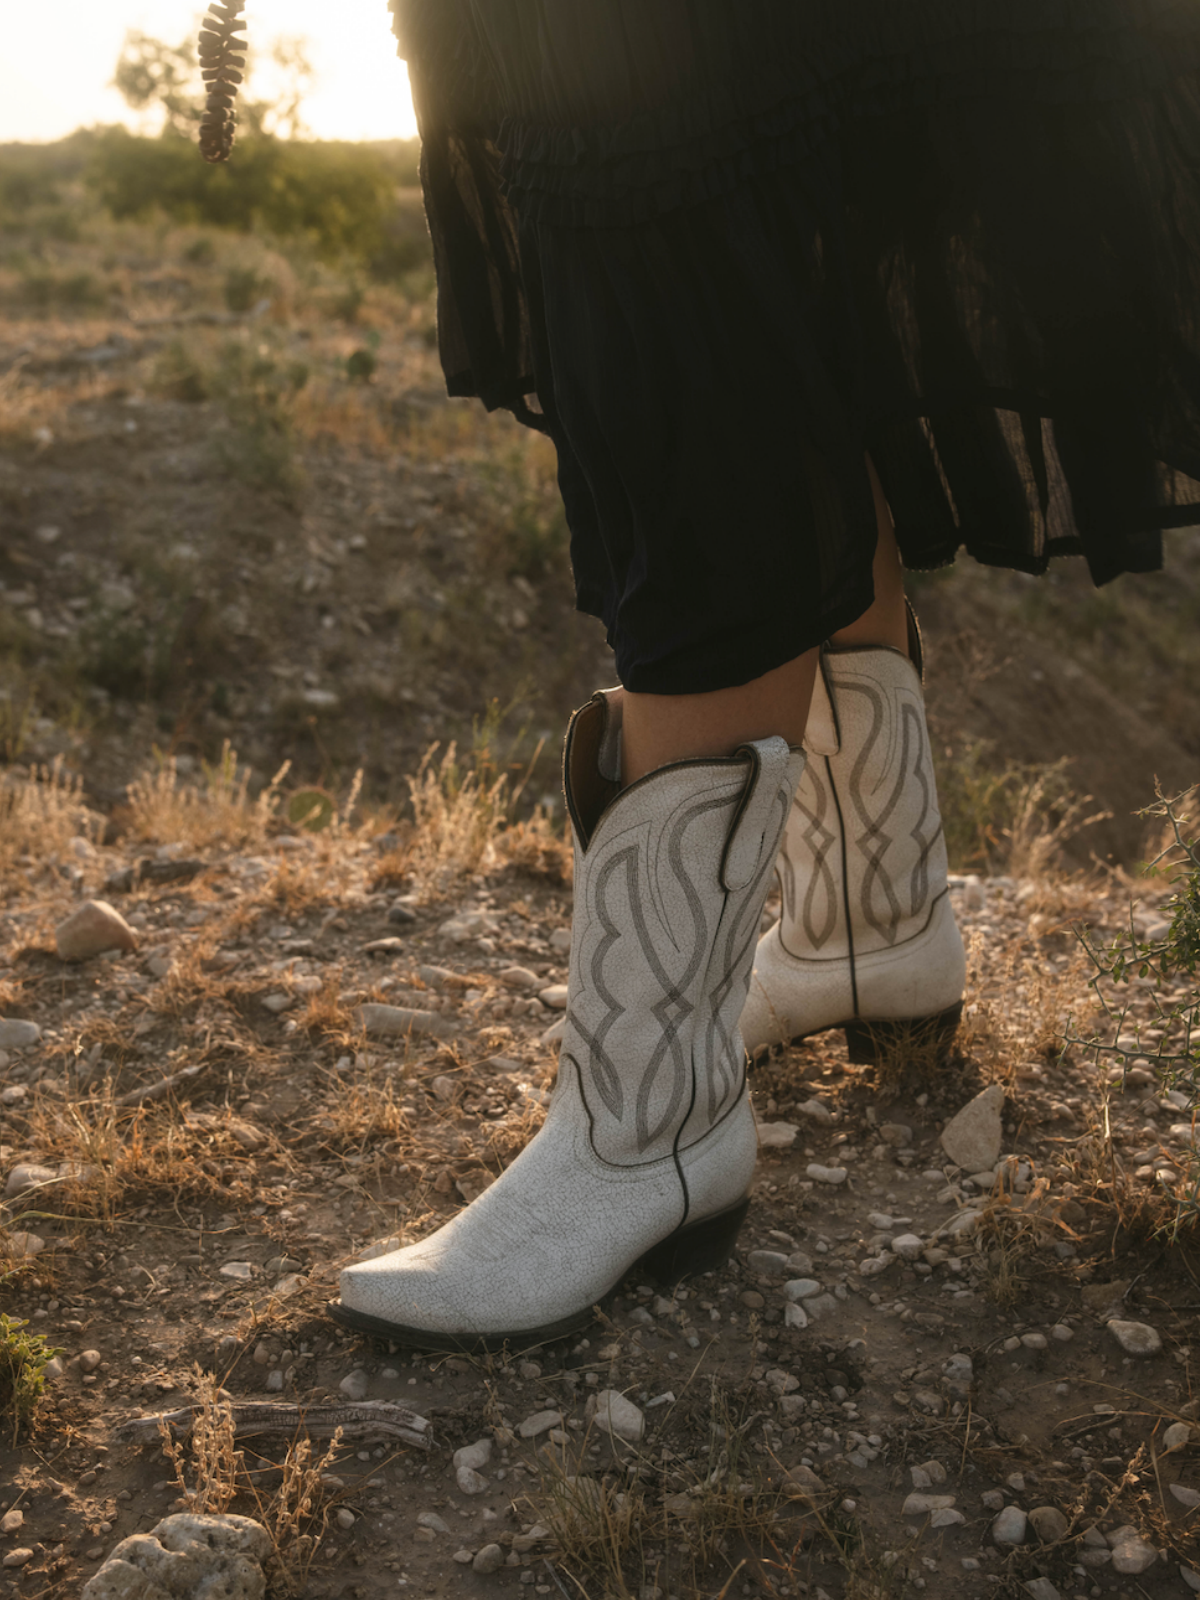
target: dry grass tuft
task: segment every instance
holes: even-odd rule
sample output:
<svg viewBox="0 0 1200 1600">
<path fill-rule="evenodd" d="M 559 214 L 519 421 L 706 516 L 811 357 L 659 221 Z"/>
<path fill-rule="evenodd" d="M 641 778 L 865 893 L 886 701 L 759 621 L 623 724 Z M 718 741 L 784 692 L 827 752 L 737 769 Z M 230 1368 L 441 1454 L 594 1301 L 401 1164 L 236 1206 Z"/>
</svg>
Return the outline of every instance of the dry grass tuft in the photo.
<svg viewBox="0 0 1200 1600">
<path fill-rule="evenodd" d="M 156 770 L 135 781 L 128 790 L 130 828 L 136 837 L 155 843 L 185 843 L 197 847 L 218 843 L 235 846 L 261 845 L 268 836 L 281 803 L 281 786 L 291 765 L 286 762 L 255 800 L 249 797 L 249 769 L 239 767 L 237 753 L 226 740 L 219 761 L 204 767 L 204 783 L 198 787 L 181 783 L 173 758 L 162 759 Z"/>
<path fill-rule="evenodd" d="M 65 771 L 60 759 L 49 767 L 37 768 L 27 776 L 9 776 L 0 780 L 0 883 L 8 894 L 26 886 L 17 870 L 40 871 L 69 850 L 72 839 L 82 838 L 92 845 L 98 841 L 104 822 L 83 803 L 81 780 Z"/>
</svg>

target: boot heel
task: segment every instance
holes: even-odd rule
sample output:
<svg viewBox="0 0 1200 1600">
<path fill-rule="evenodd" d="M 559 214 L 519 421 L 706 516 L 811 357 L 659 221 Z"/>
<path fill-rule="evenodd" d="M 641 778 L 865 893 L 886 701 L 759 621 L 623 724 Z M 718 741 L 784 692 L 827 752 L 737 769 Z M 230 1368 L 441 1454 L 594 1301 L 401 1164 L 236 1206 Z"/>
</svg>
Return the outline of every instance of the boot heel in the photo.
<svg viewBox="0 0 1200 1600">
<path fill-rule="evenodd" d="M 961 1021 L 963 1006 L 960 1002 L 938 1014 L 916 1019 L 868 1021 L 859 1019 L 844 1025 L 849 1061 L 859 1065 L 907 1064 L 944 1067 L 949 1061 L 951 1043 Z"/>
<path fill-rule="evenodd" d="M 685 1277 L 693 1277 L 719 1268 L 729 1259 L 751 1203 L 747 1198 L 729 1209 L 679 1230 L 643 1255 L 632 1270 L 641 1271 L 665 1284 L 673 1284 Z"/>
</svg>

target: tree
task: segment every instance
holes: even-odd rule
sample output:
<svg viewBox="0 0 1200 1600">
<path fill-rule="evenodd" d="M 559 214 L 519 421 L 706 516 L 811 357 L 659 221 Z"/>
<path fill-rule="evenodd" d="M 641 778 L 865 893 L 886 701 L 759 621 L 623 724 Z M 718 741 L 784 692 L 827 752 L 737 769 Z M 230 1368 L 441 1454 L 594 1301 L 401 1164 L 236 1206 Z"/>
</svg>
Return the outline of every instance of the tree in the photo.
<svg viewBox="0 0 1200 1600">
<path fill-rule="evenodd" d="M 127 30 L 112 82 L 132 109 L 140 111 L 158 107 L 164 116 L 163 133 L 195 138 L 206 100 L 194 40 L 190 36 L 175 47 L 137 29 Z M 304 99 L 311 89 L 314 75 L 304 39 L 279 37 L 270 45 L 269 58 L 275 69 L 276 91 L 272 99 L 250 97 L 248 81 L 239 98 L 238 118 L 241 135 L 289 139 L 305 133 L 301 112 Z M 247 81 L 254 69 L 253 58 L 247 58 Z"/>
</svg>

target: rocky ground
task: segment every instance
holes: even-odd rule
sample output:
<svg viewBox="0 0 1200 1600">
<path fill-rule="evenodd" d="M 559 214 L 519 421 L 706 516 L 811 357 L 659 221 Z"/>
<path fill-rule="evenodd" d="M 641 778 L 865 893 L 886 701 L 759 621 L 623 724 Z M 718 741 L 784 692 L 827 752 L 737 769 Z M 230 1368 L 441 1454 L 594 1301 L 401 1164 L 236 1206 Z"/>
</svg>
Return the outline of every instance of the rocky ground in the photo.
<svg viewBox="0 0 1200 1600">
<path fill-rule="evenodd" d="M 496 833 L 474 872 L 451 854 L 444 814 L 441 851 L 342 822 L 311 836 L 227 796 L 183 806 L 162 781 L 109 844 L 69 795 L 42 799 L 43 850 L 12 859 L 0 947 L 0 1160 L 6 1190 L 4 1307 L 59 1350 L 33 1423 L 0 1449 L 0 1594 L 76 1596 L 120 1540 L 188 1507 L 254 1516 L 274 1537 L 269 1593 L 375 1599 L 405 1588 L 442 1594 L 867 1596 L 1183 1596 L 1199 1588 L 1200 1394 L 1196 1386 L 1197 1254 L 1151 1231 L 1188 1172 L 1192 1134 L 1185 1096 L 1162 1091 L 1144 1059 L 1057 1052 L 1062 1036 L 1088 1028 L 1087 971 L 1069 924 L 1114 934 L 1130 916 L 1127 889 L 960 877 L 952 890 L 972 955 L 967 1017 L 953 1067 L 933 1074 L 914 1061 L 852 1068 L 832 1033 L 769 1057 L 751 1076 L 763 1145 L 752 1213 L 727 1268 L 672 1291 L 632 1278 L 582 1339 L 500 1357 L 423 1357 L 346 1334 L 324 1315 L 340 1264 L 389 1239 L 419 1237 L 482 1189 L 536 1128 L 552 1078 L 570 935 L 565 853 L 552 834 Z M 313 1441 L 320 1481 L 306 1515 L 279 1498 L 296 1471 L 296 1417 L 227 1449 L 178 1447 L 188 1500 L 160 1439 L 131 1432 L 130 1419 L 197 1404 L 219 1417 L 219 1392 L 238 1404 L 302 1406 L 386 1401 L 417 1413 L 411 1436 Z M 1152 1049 L 1159 998 L 1134 986 L 1123 1047 Z M 1157 891 L 1134 906 L 1140 929 L 1162 920 Z"/>
</svg>

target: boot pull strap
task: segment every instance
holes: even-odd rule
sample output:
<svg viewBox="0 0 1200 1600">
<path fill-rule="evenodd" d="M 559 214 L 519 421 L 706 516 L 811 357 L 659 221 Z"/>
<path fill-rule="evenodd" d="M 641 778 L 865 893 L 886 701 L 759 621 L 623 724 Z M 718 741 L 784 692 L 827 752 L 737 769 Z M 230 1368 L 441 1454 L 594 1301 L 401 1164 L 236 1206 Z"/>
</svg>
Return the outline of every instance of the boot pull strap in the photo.
<svg viewBox="0 0 1200 1600">
<path fill-rule="evenodd" d="M 815 678 L 812 698 L 804 738 L 804 748 L 812 755 L 830 756 L 838 754 L 841 746 L 840 726 L 835 703 L 827 676 L 827 653 L 823 648 L 819 654 L 819 667 Z"/>
<path fill-rule="evenodd" d="M 752 881 L 760 867 L 764 843 L 770 838 L 772 855 L 790 803 L 803 761 L 803 753 L 794 750 L 779 736 L 741 746 L 736 755 L 748 759 L 749 770 L 722 856 L 720 882 L 727 891 L 740 891 Z"/>
</svg>

